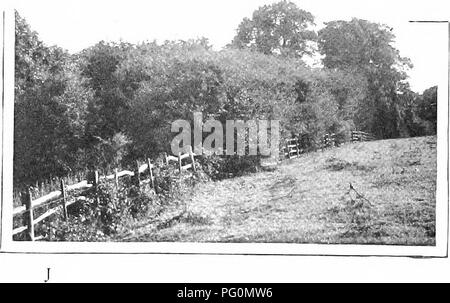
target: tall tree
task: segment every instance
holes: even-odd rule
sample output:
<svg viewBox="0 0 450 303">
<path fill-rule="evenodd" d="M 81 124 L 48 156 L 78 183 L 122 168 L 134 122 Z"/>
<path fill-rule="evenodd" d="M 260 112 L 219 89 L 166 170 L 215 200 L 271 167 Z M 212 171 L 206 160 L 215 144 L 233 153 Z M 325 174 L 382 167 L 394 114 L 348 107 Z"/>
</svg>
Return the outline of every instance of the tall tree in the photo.
<svg viewBox="0 0 450 303">
<path fill-rule="evenodd" d="M 349 21 L 335 21 L 327 23 L 325 28 L 319 31 L 319 37 L 318 41 L 320 52 L 324 55 L 323 63 L 326 68 L 344 70 L 363 75 L 366 79 L 368 84 L 366 97 L 360 105 L 355 118 L 358 125 L 366 130 L 374 133 L 380 137 L 399 137 L 400 131 L 398 92 L 408 88 L 406 81 L 406 70 L 412 66 L 409 59 L 401 57 L 398 50 L 392 44 L 395 38 L 391 27 L 358 19 L 353 19 Z"/>
<path fill-rule="evenodd" d="M 63 175 L 75 168 L 79 161 L 78 154 L 83 142 L 86 105 L 91 97 L 90 90 L 84 86 L 84 80 L 81 76 L 76 64 L 67 52 L 58 47 L 48 47 L 39 38 L 36 32 L 32 31 L 25 19 L 16 12 L 15 45 L 15 95 L 14 118 L 14 181 L 19 182 L 32 182 L 51 176 Z"/>
<path fill-rule="evenodd" d="M 89 86 L 94 92 L 94 99 L 90 102 L 88 112 L 87 133 L 91 140 L 95 136 L 105 139 L 109 139 L 119 132 L 123 131 L 123 128 L 128 99 L 125 93 L 129 88 L 123 87 L 121 80 L 116 72 L 122 61 L 127 57 L 127 53 L 132 46 L 126 43 L 106 43 L 102 41 L 83 51 L 79 56 L 81 62 L 82 74 L 89 79 Z"/>
<path fill-rule="evenodd" d="M 295 3 L 284 1 L 269 5 L 264 5 L 254 12 L 252 18 L 244 18 L 238 28 L 237 33 L 232 42 L 232 46 L 239 48 L 249 48 L 265 54 L 276 54 L 284 56 L 291 56 L 300 57 L 306 54 L 312 54 L 311 42 L 316 40 L 317 34 L 309 28 L 314 25 L 314 18 L 312 14 L 297 7 Z"/>
</svg>

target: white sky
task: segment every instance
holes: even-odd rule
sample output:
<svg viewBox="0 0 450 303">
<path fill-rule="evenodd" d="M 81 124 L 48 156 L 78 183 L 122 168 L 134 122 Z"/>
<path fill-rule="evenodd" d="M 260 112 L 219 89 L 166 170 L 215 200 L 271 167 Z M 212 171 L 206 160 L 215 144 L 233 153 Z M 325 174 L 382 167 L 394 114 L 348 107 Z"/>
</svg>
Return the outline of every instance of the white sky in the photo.
<svg viewBox="0 0 450 303">
<path fill-rule="evenodd" d="M 12 4 L 38 33 L 43 41 L 50 45 L 56 44 L 72 52 L 76 52 L 92 45 L 101 40 L 112 41 L 121 40 L 134 43 L 155 39 L 160 42 L 165 40 L 207 37 L 217 50 L 231 41 L 238 25 L 245 16 L 249 17 L 259 6 L 278 1 L 270 0 L 149 0 L 106 1 L 82 0 L 71 1 L 53 0 L 18 0 Z M 410 57 L 415 67 L 409 72 L 411 88 L 419 92 L 438 83 L 437 69 L 447 64 L 448 48 L 448 26 L 444 24 L 412 24 L 408 20 L 449 20 L 450 6 L 443 0 L 412 1 L 394 0 L 341 0 L 337 1 L 323 0 L 292 0 L 301 8 L 314 14 L 318 27 L 323 26 L 323 22 L 335 20 L 349 20 L 354 17 L 387 24 L 394 28 L 394 32 L 397 37 L 396 45 L 402 56 Z"/>
</svg>

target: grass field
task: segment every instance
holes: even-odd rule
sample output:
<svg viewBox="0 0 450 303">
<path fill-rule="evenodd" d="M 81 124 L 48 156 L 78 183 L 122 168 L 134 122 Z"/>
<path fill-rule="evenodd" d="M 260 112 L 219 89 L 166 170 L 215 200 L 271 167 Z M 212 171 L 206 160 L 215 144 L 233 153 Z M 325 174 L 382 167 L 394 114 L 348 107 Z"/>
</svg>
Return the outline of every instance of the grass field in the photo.
<svg viewBox="0 0 450 303">
<path fill-rule="evenodd" d="M 340 243 L 418 245 L 435 245 L 436 136 L 347 144 L 338 148 L 306 154 L 300 158 L 283 162 L 272 171 L 265 171 L 237 178 L 200 184 L 195 189 L 183 212 L 162 224 L 145 225 L 132 231 L 123 241 L 230 242 L 311 243 Z"/>
</svg>

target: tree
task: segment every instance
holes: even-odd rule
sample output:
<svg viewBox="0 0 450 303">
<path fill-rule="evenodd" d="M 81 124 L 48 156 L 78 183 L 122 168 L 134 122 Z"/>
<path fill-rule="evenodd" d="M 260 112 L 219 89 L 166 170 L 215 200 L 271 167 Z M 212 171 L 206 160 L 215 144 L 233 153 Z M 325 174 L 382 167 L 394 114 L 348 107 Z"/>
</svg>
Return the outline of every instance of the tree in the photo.
<svg viewBox="0 0 450 303">
<path fill-rule="evenodd" d="M 81 75 L 77 66 L 68 53 L 59 47 L 47 47 L 39 38 L 36 32 L 32 31 L 26 21 L 16 11 L 15 76 L 14 136 L 14 181 L 19 182 L 33 182 L 47 178 L 51 175 L 56 176 L 62 176 L 75 169 L 79 162 L 79 153 L 83 146 L 86 106 L 92 96 L 90 90 L 85 87 L 85 80 Z"/>
<path fill-rule="evenodd" d="M 277 3 L 261 7 L 253 13 L 252 19 L 245 18 L 238 27 L 237 34 L 234 38 L 231 45 L 237 48 L 248 48 L 266 54 L 275 54 L 283 56 L 287 56 L 302 57 L 303 55 L 312 53 L 311 42 L 316 40 L 316 33 L 308 28 L 314 25 L 314 18 L 312 14 L 297 7 L 293 2 L 282 1 Z"/>
<path fill-rule="evenodd" d="M 334 21 L 327 23 L 325 28 L 319 31 L 318 43 L 320 52 L 324 55 L 323 63 L 326 68 L 344 70 L 356 74 L 362 75 L 367 81 L 367 89 L 366 98 L 359 105 L 355 117 L 355 122 L 361 128 L 371 132 L 380 137 L 388 138 L 399 136 L 400 130 L 398 92 L 408 88 L 406 81 L 406 70 L 412 66 L 409 59 L 401 57 L 398 50 L 392 46 L 395 37 L 391 30 L 388 26 L 353 18 L 350 22 L 344 21 Z"/>
<path fill-rule="evenodd" d="M 431 123 L 433 132 L 436 135 L 437 127 L 437 85 L 426 90 L 422 94 L 419 99 L 418 109 L 418 114 L 420 118 Z"/>
<path fill-rule="evenodd" d="M 225 96 L 222 90 L 223 81 L 220 68 L 208 58 L 210 54 L 203 40 L 198 41 L 183 41 L 167 43 L 161 46 L 153 44 L 142 44 L 134 51 L 130 52 L 130 57 L 123 63 L 118 71 L 122 80 L 130 83 L 137 81 L 139 89 L 135 91 L 134 96 L 131 100 L 127 118 L 127 132 L 134 141 L 132 152 L 136 155 L 155 155 L 168 150 L 173 135 L 170 130 L 172 122 L 179 119 L 192 120 L 194 112 L 203 112 L 206 116 L 210 113 L 220 113 Z"/>
<path fill-rule="evenodd" d="M 126 115 L 128 98 L 126 91 L 131 89 L 124 87 L 116 71 L 127 55 L 128 50 L 133 46 L 126 43 L 106 43 L 102 41 L 91 47 L 78 54 L 83 76 L 89 79 L 89 86 L 94 92 L 94 98 L 89 104 L 87 120 L 87 133 L 88 137 L 98 136 L 104 139 L 110 139 L 116 134 L 123 131 L 125 122 L 124 120 Z"/>
</svg>

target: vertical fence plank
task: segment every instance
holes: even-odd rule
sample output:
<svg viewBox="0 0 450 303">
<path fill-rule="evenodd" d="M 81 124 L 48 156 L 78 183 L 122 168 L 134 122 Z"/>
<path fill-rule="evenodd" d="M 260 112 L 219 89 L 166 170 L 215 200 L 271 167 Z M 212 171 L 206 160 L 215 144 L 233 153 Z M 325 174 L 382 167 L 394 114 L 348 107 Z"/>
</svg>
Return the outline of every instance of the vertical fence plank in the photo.
<svg viewBox="0 0 450 303">
<path fill-rule="evenodd" d="M 147 158 L 147 163 L 149 171 L 150 180 L 151 184 L 151 186 L 155 191 L 156 193 L 155 182 L 154 184 L 155 180 L 154 179 L 152 166 L 150 158 Z"/>
<path fill-rule="evenodd" d="M 99 174 L 98 170 L 95 170 L 93 174 L 93 184 L 96 188 L 98 186 L 99 180 Z"/>
<path fill-rule="evenodd" d="M 31 241 L 35 241 L 34 224 L 34 217 L 32 203 L 32 194 L 30 189 L 28 188 L 25 199 L 25 205 L 28 215 L 28 221 L 27 223 L 29 240 Z"/>
<path fill-rule="evenodd" d="M 179 152 L 178 155 L 178 163 L 180 175 L 181 177 L 182 167 L 181 152 Z"/>
<path fill-rule="evenodd" d="M 195 160 L 194 155 L 192 150 L 192 146 L 189 146 L 189 153 L 192 165 L 192 168 L 194 172 L 196 171 L 195 162 Z"/>
<path fill-rule="evenodd" d="M 169 165 L 168 157 L 167 153 L 164 152 L 163 157 L 164 155 L 164 163 L 165 165 Z"/>
<path fill-rule="evenodd" d="M 95 170 L 94 172 L 93 179 L 93 183 L 95 194 L 97 204 L 101 203 L 100 202 L 99 196 L 98 193 L 99 178 L 99 174 L 98 170 Z"/>
<path fill-rule="evenodd" d="M 140 165 L 138 159 L 136 162 L 135 177 L 134 175 L 135 179 L 135 184 L 139 189 L 140 187 L 140 178 L 139 167 Z"/>
<path fill-rule="evenodd" d="M 64 218 L 67 222 L 68 217 L 67 206 L 66 190 L 65 186 L 64 179 L 61 179 L 60 182 L 61 191 L 62 195 L 63 207 L 63 212 Z"/>
</svg>

